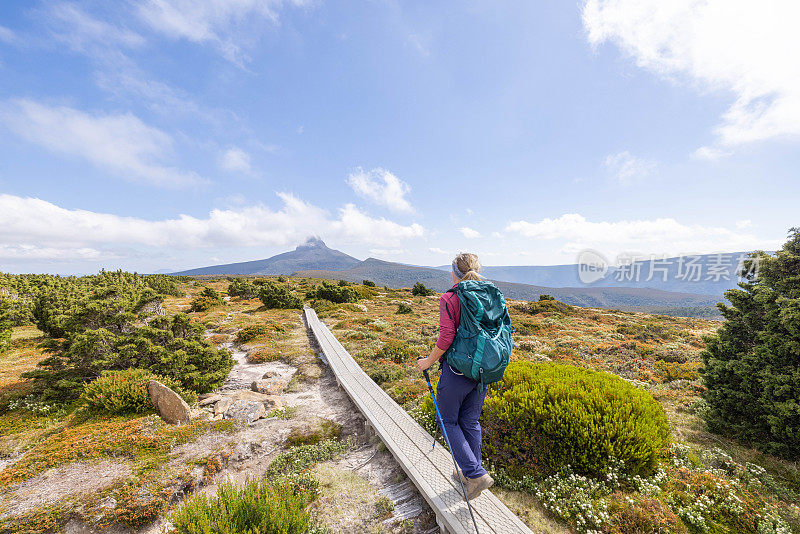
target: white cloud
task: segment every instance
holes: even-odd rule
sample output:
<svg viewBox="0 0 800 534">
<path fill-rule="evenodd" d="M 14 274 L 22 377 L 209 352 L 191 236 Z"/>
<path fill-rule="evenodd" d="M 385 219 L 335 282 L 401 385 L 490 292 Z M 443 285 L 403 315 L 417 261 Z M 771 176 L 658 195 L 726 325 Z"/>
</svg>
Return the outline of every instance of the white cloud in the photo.
<svg viewBox="0 0 800 534">
<path fill-rule="evenodd" d="M 197 43 L 213 43 L 224 57 L 240 65 L 248 59 L 242 49 L 253 45 L 254 35 L 263 30 L 264 22 L 274 25 L 278 23 L 278 13 L 284 5 L 305 6 L 308 2 L 301 0 L 286 1 L 280 0 L 205 0 L 198 2 L 191 0 L 144 0 L 138 5 L 139 16 L 152 28 L 171 38 L 188 40 Z"/>
<path fill-rule="evenodd" d="M 172 187 L 196 184 L 202 181 L 197 174 L 161 164 L 173 141 L 168 134 L 146 124 L 130 113 L 118 115 L 91 115 L 79 110 L 63 106 L 53 107 L 27 99 L 14 99 L 0 102 L 0 123 L 4 123 L 9 129 L 27 141 L 40 145 L 54 152 L 80 157 L 101 168 L 113 171 L 129 179 L 161 186 Z"/>
<path fill-rule="evenodd" d="M 772 246 L 779 246 L 780 240 L 764 240 L 737 230 L 721 227 L 683 224 L 671 218 L 593 222 L 578 214 L 565 214 L 555 219 L 546 218 L 534 223 L 522 220 L 509 223 L 505 230 L 529 238 L 542 240 L 567 240 L 560 252 L 572 252 L 586 248 L 602 248 L 618 252 L 635 250 L 658 254 L 703 253 L 752 250 Z"/>
<path fill-rule="evenodd" d="M 624 151 L 614 154 L 608 155 L 604 161 L 604 165 L 608 170 L 617 182 L 623 185 L 631 185 L 640 181 L 649 176 L 656 167 L 656 163 L 653 161 L 632 156 L 628 151 Z"/>
<path fill-rule="evenodd" d="M 0 244 L 0 258 L 4 261 L 25 261 L 48 260 L 57 260 L 61 261 L 70 260 L 95 261 L 112 258 L 115 255 L 105 253 L 93 248 L 86 247 L 78 248 L 66 248 L 42 247 L 31 244 L 10 245 Z"/>
<path fill-rule="evenodd" d="M 211 210 L 205 219 L 182 214 L 174 218 L 154 221 L 77 209 L 66 209 L 41 199 L 0 194 L 0 253 L 18 258 L 28 246 L 48 253 L 50 258 L 57 259 L 80 250 L 102 250 L 103 254 L 127 246 L 137 246 L 163 248 L 171 250 L 221 247 L 286 246 L 303 241 L 307 236 L 321 233 L 322 237 L 340 243 L 353 243 L 396 248 L 404 241 L 424 235 L 424 228 L 417 224 L 403 225 L 381 218 L 371 218 L 352 205 L 345 205 L 334 218 L 327 211 L 309 204 L 290 194 L 280 193 L 281 207 L 276 211 L 262 204 Z M 39 252 L 39 257 L 44 257 L 45 252 Z"/>
<path fill-rule="evenodd" d="M 385 206 L 393 211 L 410 213 L 414 211 L 411 205 L 405 197 L 410 191 L 410 186 L 385 169 L 376 168 L 368 172 L 358 167 L 355 172 L 351 173 L 347 180 L 348 185 L 360 196 L 377 204 Z"/>
<path fill-rule="evenodd" d="M 472 239 L 481 237 L 481 234 L 477 231 L 471 228 L 467 227 L 462 227 L 457 229 L 462 233 L 462 235 L 468 239 Z"/>
<path fill-rule="evenodd" d="M 129 47 L 136 47 L 144 44 L 145 40 L 142 36 L 135 32 L 98 19 L 81 9 L 77 5 L 68 3 L 58 3 L 49 7 L 45 14 L 53 32 L 54 37 L 68 46 L 74 51 L 86 53 L 87 52 L 93 53 L 100 49 L 109 49 L 116 46 Z"/>
<path fill-rule="evenodd" d="M 752 221 L 750 219 L 746 219 L 744 220 L 740 220 L 735 223 L 737 228 L 739 229 L 743 229 L 752 227 L 753 225 Z"/>
<path fill-rule="evenodd" d="M 436 247 L 433 247 L 429 248 L 429 251 L 439 254 L 449 254 L 448 252 L 440 248 Z"/>
<path fill-rule="evenodd" d="M 0 25 L 0 42 L 8 43 L 9 44 L 13 43 L 17 41 L 17 37 L 15 33 L 10 29 L 6 27 Z"/>
<path fill-rule="evenodd" d="M 219 161 L 219 164 L 222 169 L 229 172 L 236 172 L 246 174 L 251 174 L 252 170 L 251 166 L 250 155 L 238 147 L 231 147 L 222 154 Z"/>
<path fill-rule="evenodd" d="M 687 81 L 704 90 L 720 91 L 733 95 L 733 101 L 717 126 L 715 146 L 696 152 L 697 157 L 719 157 L 734 148 L 748 143 L 778 138 L 800 138 L 800 63 L 792 51 L 800 50 L 800 34 L 797 30 L 797 21 L 800 17 L 800 4 L 794 0 L 772 0 L 766 3 L 743 0 L 586 0 L 583 9 L 583 22 L 593 46 L 610 40 L 635 59 L 638 65 L 671 80 Z"/>
<path fill-rule="evenodd" d="M 408 252 L 404 249 L 380 249 L 374 248 L 369 250 L 369 253 L 378 256 L 385 256 L 390 255 L 388 256 L 401 255 Z"/>
<path fill-rule="evenodd" d="M 702 146 L 697 149 L 693 152 L 692 157 L 703 160 L 715 161 L 721 158 L 729 156 L 733 154 L 733 152 L 729 150 L 724 150 L 716 147 Z"/>
</svg>

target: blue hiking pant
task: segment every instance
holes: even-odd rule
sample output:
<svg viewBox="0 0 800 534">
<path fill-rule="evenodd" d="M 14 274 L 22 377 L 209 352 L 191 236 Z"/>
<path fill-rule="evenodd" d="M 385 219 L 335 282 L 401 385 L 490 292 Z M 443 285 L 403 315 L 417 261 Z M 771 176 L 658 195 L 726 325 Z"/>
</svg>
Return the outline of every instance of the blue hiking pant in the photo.
<svg viewBox="0 0 800 534">
<path fill-rule="evenodd" d="M 455 373 L 446 362 L 442 362 L 442 372 L 437 388 L 437 402 L 450 443 L 452 453 L 457 463 L 466 477 L 471 478 L 476 478 L 486 474 L 486 470 L 482 467 L 481 456 L 482 438 L 479 420 L 486 394 L 488 388 L 469 378 Z"/>
</svg>

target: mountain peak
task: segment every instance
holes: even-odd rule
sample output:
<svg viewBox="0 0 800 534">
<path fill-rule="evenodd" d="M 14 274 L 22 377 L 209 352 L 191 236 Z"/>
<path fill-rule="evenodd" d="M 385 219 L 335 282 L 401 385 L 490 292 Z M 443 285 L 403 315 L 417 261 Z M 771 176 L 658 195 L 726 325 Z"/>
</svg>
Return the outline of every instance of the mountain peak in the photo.
<svg viewBox="0 0 800 534">
<path fill-rule="evenodd" d="M 328 248 L 322 239 L 318 236 L 309 236 L 303 244 L 297 246 L 295 250 L 300 250 L 306 248 L 321 248 L 323 249 Z"/>
</svg>

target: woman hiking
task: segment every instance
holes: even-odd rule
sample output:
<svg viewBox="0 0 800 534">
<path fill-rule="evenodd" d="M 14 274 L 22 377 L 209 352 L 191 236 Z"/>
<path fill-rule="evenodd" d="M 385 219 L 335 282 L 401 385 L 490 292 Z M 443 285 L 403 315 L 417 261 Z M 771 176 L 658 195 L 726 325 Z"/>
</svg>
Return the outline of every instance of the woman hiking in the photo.
<svg viewBox="0 0 800 534">
<path fill-rule="evenodd" d="M 499 380 L 507 364 L 513 345 L 510 322 L 503 295 L 491 282 L 485 281 L 479 273 L 481 266 L 475 254 L 461 253 L 452 262 L 453 288 L 440 296 L 439 317 L 439 337 L 430 355 L 417 361 L 418 370 L 424 371 L 438 361 L 442 372 L 437 388 L 437 400 L 453 456 L 460 469 L 454 476 L 463 480 L 469 500 L 474 498 L 493 485 L 494 481 L 483 467 L 481 457 L 482 440 L 479 419 L 487 391 L 487 384 Z M 462 299 L 466 305 L 462 310 Z M 477 343 L 479 337 L 485 338 Z"/>
</svg>

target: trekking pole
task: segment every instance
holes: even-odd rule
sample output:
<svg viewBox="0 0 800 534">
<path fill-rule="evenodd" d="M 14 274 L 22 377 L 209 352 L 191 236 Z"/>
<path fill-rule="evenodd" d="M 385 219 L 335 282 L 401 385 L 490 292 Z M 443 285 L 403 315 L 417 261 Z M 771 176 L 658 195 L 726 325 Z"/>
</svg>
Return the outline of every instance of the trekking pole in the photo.
<svg viewBox="0 0 800 534">
<path fill-rule="evenodd" d="M 452 453 L 452 449 L 444 424 L 442 417 L 439 410 L 436 398 L 429 376 L 427 368 L 423 373 L 427 383 L 434 405 L 439 425 L 440 425 L 445 442 L 447 446 L 450 450 L 454 465 L 456 478 L 457 478 L 461 487 L 462 493 L 466 501 L 470 516 L 474 525 L 476 534 L 479 534 L 479 530 L 467 494 L 456 460 Z M 422 359 L 425 357 L 420 357 L 417 359 Z"/>
</svg>

